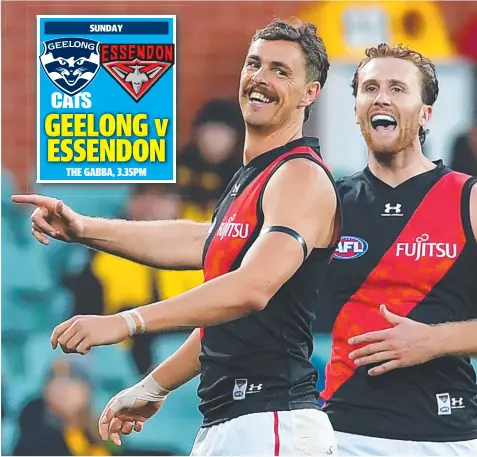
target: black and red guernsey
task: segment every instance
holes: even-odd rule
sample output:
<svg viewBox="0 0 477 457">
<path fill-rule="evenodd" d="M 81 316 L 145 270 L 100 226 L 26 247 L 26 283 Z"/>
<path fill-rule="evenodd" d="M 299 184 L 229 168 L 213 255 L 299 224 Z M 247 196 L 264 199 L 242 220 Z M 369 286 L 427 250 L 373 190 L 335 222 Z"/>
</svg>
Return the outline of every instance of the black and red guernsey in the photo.
<svg viewBox="0 0 477 457">
<path fill-rule="evenodd" d="M 263 310 L 227 323 L 202 329 L 201 378 L 198 391 L 201 402 L 199 408 L 204 417 L 203 426 L 209 426 L 247 414 L 270 411 L 280 411 L 304 408 L 320 408 L 316 391 L 317 372 L 309 360 L 313 350 L 311 326 L 319 306 L 319 289 L 336 244 L 328 249 L 313 249 L 297 271 L 280 289 Z M 248 250 L 257 238 L 263 227 L 262 197 L 267 183 L 275 171 L 287 161 L 299 158 L 306 158 L 322 166 L 332 181 L 331 175 L 320 156 L 318 139 L 301 138 L 256 157 L 238 171 L 228 186 L 218 203 L 213 216 L 211 228 L 205 245 L 203 262 L 205 282 L 239 268 Z"/>
<path fill-rule="evenodd" d="M 380 376 L 368 376 L 370 365 L 357 368 L 347 355 L 358 347 L 347 344 L 350 337 L 367 332 L 392 327 L 379 314 L 379 306 L 385 303 L 391 312 L 423 323 L 432 324 L 473 319 L 477 317 L 477 247 L 471 226 L 469 208 L 470 190 L 476 179 L 450 170 L 437 160 L 436 168 L 412 178 L 394 188 L 379 180 L 369 169 L 338 181 L 337 185 L 343 208 L 343 227 L 341 240 L 334 254 L 326 279 L 326 295 L 336 317 L 332 333 L 332 354 L 326 370 L 326 386 L 321 395 L 326 402 L 325 408 L 336 431 L 391 439 L 435 442 L 477 439 L 477 388 L 474 370 L 468 358 L 455 356 L 442 357 L 418 366 L 397 369 Z"/>
</svg>

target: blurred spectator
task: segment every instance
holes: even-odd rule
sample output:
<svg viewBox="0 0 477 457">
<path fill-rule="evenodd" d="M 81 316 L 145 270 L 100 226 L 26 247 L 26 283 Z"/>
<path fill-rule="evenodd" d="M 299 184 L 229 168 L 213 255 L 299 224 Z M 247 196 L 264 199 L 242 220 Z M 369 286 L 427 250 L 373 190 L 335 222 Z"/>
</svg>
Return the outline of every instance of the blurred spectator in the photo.
<svg viewBox="0 0 477 457">
<path fill-rule="evenodd" d="M 227 184 L 241 165 L 244 133 L 244 127 L 240 109 L 236 101 L 213 99 L 202 107 L 194 120 L 192 138 L 178 157 L 178 166 L 177 181 L 181 194 L 184 198 L 184 204 L 182 217 L 198 221 L 209 220 L 214 206 Z"/>
<path fill-rule="evenodd" d="M 77 359 L 73 356 L 59 359 L 53 366 L 50 374 L 45 384 L 42 397 L 33 400 L 27 404 L 20 414 L 20 435 L 13 455 L 33 455 L 66 456 L 71 455 L 88 456 L 111 455 L 111 451 L 100 439 L 97 427 L 97 418 L 91 413 L 91 392 L 92 388 L 90 374 L 83 360 Z"/>
<path fill-rule="evenodd" d="M 180 215 L 180 207 L 181 203 L 180 196 L 173 192 L 171 186 L 166 184 L 138 184 L 134 189 L 126 208 L 126 219 L 147 221 L 150 220 L 158 220 L 177 219 Z"/>
<path fill-rule="evenodd" d="M 473 176 L 477 176 L 477 123 L 467 132 L 457 137 L 454 142 L 451 152 L 451 161 L 450 168 L 455 171 L 465 173 Z"/>
<path fill-rule="evenodd" d="M 67 279 L 66 284 L 75 295 L 75 314 L 109 314 L 162 300 L 177 295 L 202 283 L 203 275 L 201 271 L 170 271 L 151 268 L 102 252 L 91 251 L 91 259 L 88 265 L 80 274 Z M 126 205 L 124 217 L 129 220 L 155 220 L 176 219 L 180 216 L 181 198 L 172 191 L 173 186 L 156 184 L 142 184 L 135 187 L 132 196 Z M 134 336 L 129 343 L 138 372 L 144 374 L 149 371 L 153 363 L 153 357 L 151 353 L 151 344 L 157 335 L 151 333 Z"/>
</svg>

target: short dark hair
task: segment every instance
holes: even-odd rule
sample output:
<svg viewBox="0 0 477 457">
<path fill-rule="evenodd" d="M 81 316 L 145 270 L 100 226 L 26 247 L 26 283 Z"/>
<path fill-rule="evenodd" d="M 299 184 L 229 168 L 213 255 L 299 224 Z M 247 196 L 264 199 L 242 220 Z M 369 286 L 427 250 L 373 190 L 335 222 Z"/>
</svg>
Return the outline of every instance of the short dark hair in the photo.
<svg viewBox="0 0 477 457">
<path fill-rule="evenodd" d="M 435 66 L 430 59 L 418 52 L 400 44 L 392 45 L 386 43 L 382 43 L 375 47 L 371 47 L 365 50 L 365 56 L 359 64 L 354 74 L 351 86 L 353 91 L 353 94 L 356 98 L 358 85 L 358 73 L 367 63 L 373 59 L 378 58 L 391 57 L 412 62 L 419 70 L 421 74 L 421 98 L 424 104 L 432 106 L 437 99 L 439 91 L 438 79 Z M 429 130 L 420 126 L 419 133 L 420 144 L 423 145 Z"/>
<path fill-rule="evenodd" d="M 252 39 L 252 43 L 260 39 L 274 41 L 282 40 L 297 43 L 299 44 L 305 57 L 308 81 L 318 81 L 322 88 L 325 84 L 327 78 L 330 65 L 325 45 L 321 37 L 317 36 L 317 27 L 313 24 L 309 22 L 304 22 L 297 19 L 289 22 L 281 19 L 276 19 L 263 29 L 257 30 Z M 305 122 L 308 120 L 311 108 L 311 105 L 305 108 Z"/>
</svg>

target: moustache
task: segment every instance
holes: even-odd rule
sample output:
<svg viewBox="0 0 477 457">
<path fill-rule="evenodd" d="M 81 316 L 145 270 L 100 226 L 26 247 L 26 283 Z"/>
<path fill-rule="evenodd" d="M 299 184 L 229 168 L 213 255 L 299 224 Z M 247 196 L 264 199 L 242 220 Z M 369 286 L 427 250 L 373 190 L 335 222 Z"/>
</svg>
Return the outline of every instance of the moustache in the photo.
<svg viewBox="0 0 477 457">
<path fill-rule="evenodd" d="M 243 93 L 244 96 L 250 95 L 250 94 L 255 91 L 274 101 L 275 101 L 279 100 L 275 93 L 270 90 L 265 86 L 263 85 L 252 84 L 246 87 Z"/>
</svg>

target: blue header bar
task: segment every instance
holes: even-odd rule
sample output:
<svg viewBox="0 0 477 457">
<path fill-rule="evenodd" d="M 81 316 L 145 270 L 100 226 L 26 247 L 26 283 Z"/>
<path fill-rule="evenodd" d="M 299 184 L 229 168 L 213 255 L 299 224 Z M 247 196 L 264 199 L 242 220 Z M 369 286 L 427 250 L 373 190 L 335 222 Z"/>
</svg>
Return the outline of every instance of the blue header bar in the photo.
<svg viewBox="0 0 477 457">
<path fill-rule="evenodd" d="M 95 35 L 100 34 L 123 35 L 167 35 L 169 32 L 169 23 L 163 20 L 151 21 L 121 21 L 120 19 L 117 21 L 71 21 L 66 22 L 54 21 L 45 21 L 44 26 L 44 33 L 50 35 Z"/>
</svg>

